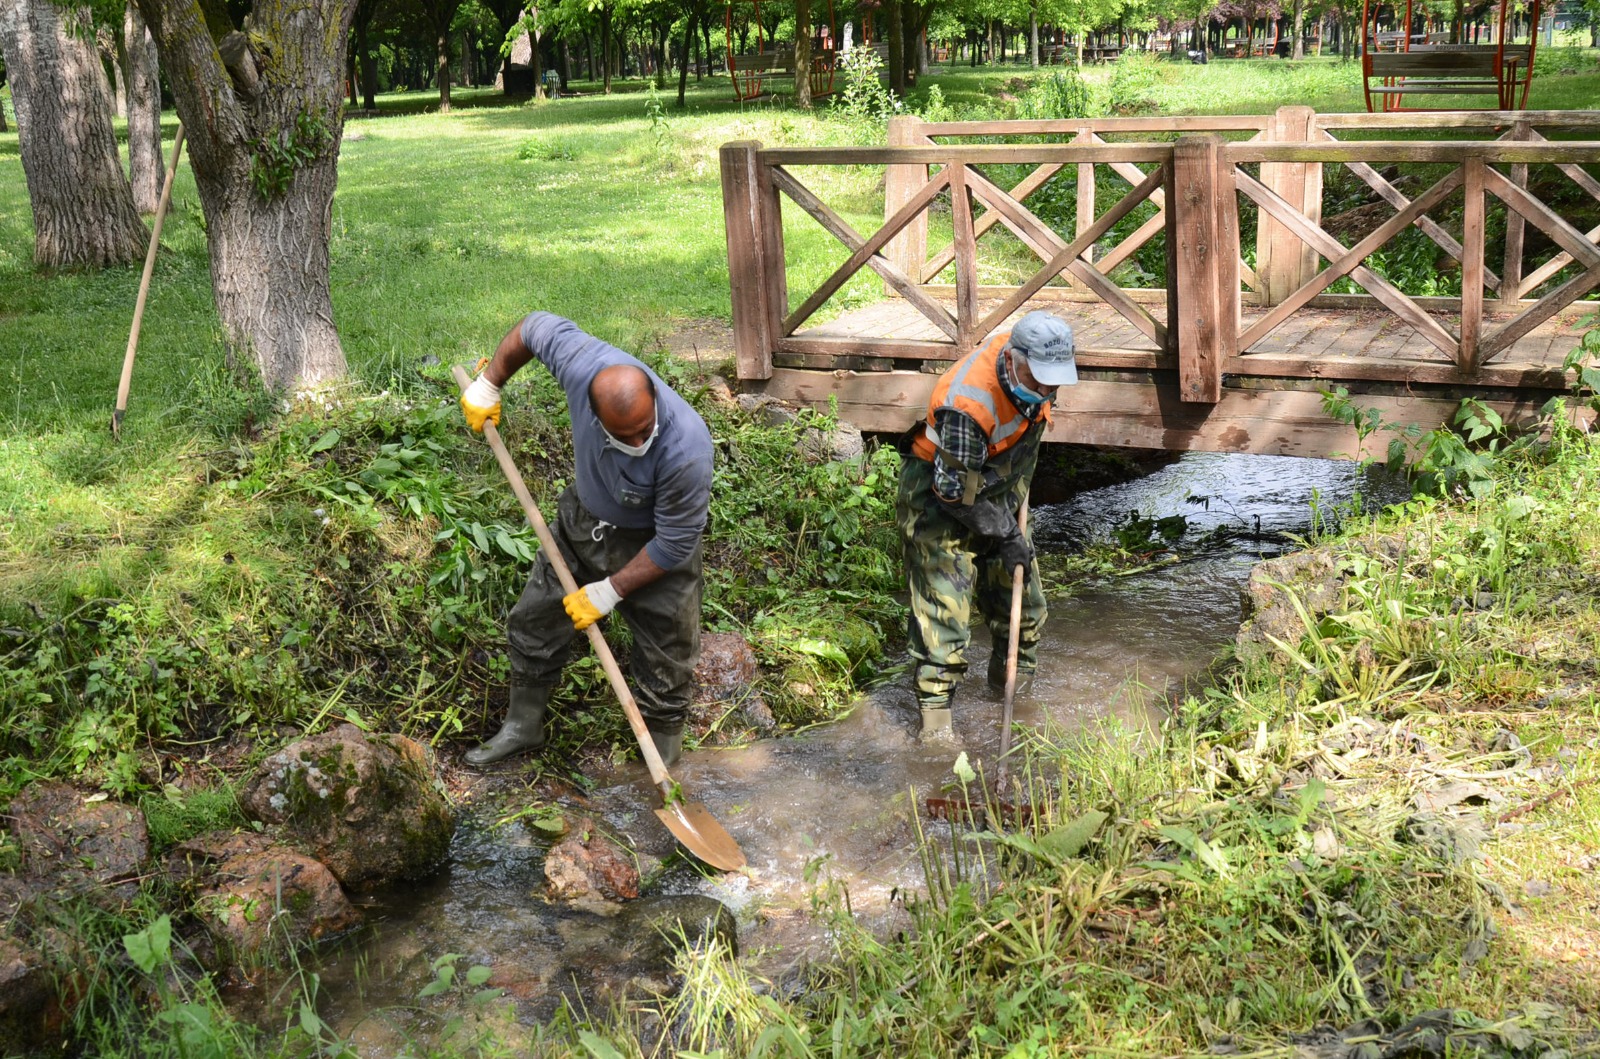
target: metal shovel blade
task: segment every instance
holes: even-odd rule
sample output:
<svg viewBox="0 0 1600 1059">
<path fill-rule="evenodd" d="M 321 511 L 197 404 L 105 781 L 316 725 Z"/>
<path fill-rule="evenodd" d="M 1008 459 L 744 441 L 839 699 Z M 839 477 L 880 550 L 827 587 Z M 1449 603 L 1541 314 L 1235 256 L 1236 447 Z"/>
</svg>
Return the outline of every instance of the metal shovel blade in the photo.
<svg viewBox="0 0 1600 1059">
<path fill-rule="evenodd" d="M 740 847 L 706 808 L 697 802 L 679 800 L 668 806 L 653 811 L 683 846 L 708 865 L 723 871 L 734 871 L 742 868 L 748 863 Z"/>
</svg>

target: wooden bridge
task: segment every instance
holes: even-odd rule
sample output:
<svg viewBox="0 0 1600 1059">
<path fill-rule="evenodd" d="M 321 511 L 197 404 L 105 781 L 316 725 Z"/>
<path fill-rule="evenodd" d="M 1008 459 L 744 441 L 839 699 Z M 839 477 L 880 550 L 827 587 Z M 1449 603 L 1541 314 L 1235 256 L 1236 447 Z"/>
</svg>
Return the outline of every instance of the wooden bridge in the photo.
<svg viewBox="0 0 1600 1059">
<path fill-rule="evenodd" d="M 921 417 L 938 372 L 1028 309 L 1051 308 L 1075 325 L 1081 383 L 1060 392 L 1050 440 L 1119 446 L 1322 455 L 1357 452 L 1357 435 L 1325 412 L 1320 391 L 1341 387 L 1389 423 L 1430 429 L 1450 420 L 1464 397 L 1480 399 L 1517 423 L 1570 384 L 1564 364 L 1600 303 L 1583 300 L 1600 286 L 1600 229 L 1567 218 L 1596 212 L 1600 183 L 1590 170 L 1600 159 L 1599 112 L 1473 112 L 1395 115 L 1325 114 L 1290 106 L 1272 115 L 939 123 L 894 119 L 888 147 L 766 148 L 752 141 L 726 144 L 721 159 L 738 373 L 743 387 L 838 413 L 864 430 L 899 431 Z M 790 298 L 790 272 L 811 272 L 830 254 L 844 260 L 798 302 Z M 1421 244 L 1432 266 L 1403 275 L 1390 258 Z M 883 220 L 870 236 L 851 224 L 875 222 L 877 206 L 860 189 L 878 186 Z"/>
</svg>

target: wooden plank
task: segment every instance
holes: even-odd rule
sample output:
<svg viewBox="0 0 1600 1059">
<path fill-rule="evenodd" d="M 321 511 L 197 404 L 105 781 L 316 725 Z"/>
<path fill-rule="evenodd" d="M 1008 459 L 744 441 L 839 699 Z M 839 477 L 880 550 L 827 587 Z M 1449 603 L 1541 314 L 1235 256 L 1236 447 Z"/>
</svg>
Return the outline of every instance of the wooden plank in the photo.
<svg viewBox="0 0 1600 1059">
<path fill-rule="evenodd" d="M 1322 294 L 1311 302 L 1311 307 L 1342 309 L 1370 309 L 1379 304 L 1370 294 Z M 1412 296 L 1411 300 L 1419 307 L 1428 312 L 1460 312 L 1460 298 L 1439 296 Z M 1573 307 L 1600 310 L 1600 301 L 1581 301 L 1572 303 Z M 1531 307 L 1538 304 L 1538 299 L 1522 298 L 1514 302 L 1514 307 L 1521 308 Z"/>
<path fill-rule="evenodd" d="M 1569 305 L 1584 293 L 1600 284 L 1600 265 L 1592 266 L 1584 273 L 1572 278 L 1541 300 L 1533 307 L 1503 326 L 1480 342 L 1480 359 L 1485 362 L 1503 350 L 1543 322 Z"/>
<path fill-rule="evenodd" d="M 1462 171 L 1458 169 L 1449 173 L 1402 210 L 1351 248 L 1332 260 L 1328 266 L 1257 321 L 1241 336 L 1238 349 L 1245 352 L 1278 327 L 1293 313 L 1304 306 L 1334 282 L 1350 272 L 1362 261 L 1411 224 L 1415 218 L 1436 205 L 1462 184 Z"/>
<path fill-rule="evenodd" d="M 1522 121 L 1537 127 L 1581 128 L 1600 128 L 1600 111 L 1588 110 L 1502 111 L 1470 111 L 1405 114 L 1365 113 L 1358 112 L 1318 114 L 1318 124 L 1325 128 L 1356 128 L 1364 130 L 1399 129 L 1472 129 L 1490 131 L 1506 128 Z"/>
<path fill-rule="evenodd" d="M 765 308 L 766 286 L 763 280 L 763 242 L 758 237 L 761 224 L 755 194 L 755 175 L 759 165 L 757 158 L 761 145 L 755 141 L 736 141 L 724 145 L 719 153 L 730 283 L 731 306 L 737 377 L 742 380 L 766 379 L 772 375 L 771 353 L 776 336 L 768 332 L 770 315 Z"/>
<path fill-rule="evenodd" d="M 956 253 L 955 268 L 957 335 L 958 345 L 964 350 L 972 348 L 980 336 L 976 333 L 978 324 L 976 244 L 973 226 L 972 202 L 969 192 L 967 166 L 957 163 L 942 170 L 950 176 L 954 245 Z"/>
<path fill-rule="evenodd" d="M 952 342 L 921 341 L 904 339 L 874 339 L 869 342 L 846 338 L 801 334 L 787 337 L 778 342 L 776 350 L 785 353 L 837 356 L 842 355 L 867 355 L 919 359 L 956 360 L 964 353 Z"/>
<path fill-rule="evenodd" d="M 1012 188 L 1008 194 L 1020 203 L 1063 168 L 1061 163 L 1039 165 L 1029 176 Z M 924 283 L 930 281 L 952 263 L 956 255 L 953 241 L 923 266 L 921 278 Z M 1000 216 L 991 212 L 974 220 L 974 238 L 979 239 L 991 228 L 1000 222 Z"/>
<path fill-rule="evenodd" d="M 929 180 L 907 198 L 896 212 L 877 232 L 854 247 L 850 256 L 784 321 L 783 334 L 791 334 L 861 268 L 875 257 L 888 241 L 916 218 L 925 215 L 926 207 L 950 181 L 951 170 L 947 168 Z M 776 168 L 772 173 L 773 182 L 821 223 L 824 213 L 837 217 L 816 196 L 785 171 Z"/>
<path fill-rule="evenodd" d="M 1571 254 L 1561 252 L 1526 277 L 1521 284 L 1521 292 L 1525 295 L 1529 292 L 1533 291 L 1573 261 Z M 1591 243 L 1600 240 L 1600 224 L 1584 234 Z M 1522 219 L 1520 214 L 1513 210 L 1508 212 L 1520 222 Z M 1524 298 L 1524 302 L 1529 300 Z"/>
<path fill-rule="evenodd" d="M 1237 248 L 1223 246 L 1217 214 L 1220 137 L 1180 137 L 1174 152 L 1174 225 L 1169 237 L 1176 241 L 1178 264 L 1176 307 L 1178 318 L 1179 389 L 1185 402 L 1217 403 L 1221 395 L 1222 359 L 1233 350 L 1223 345 L 1219 258 L 1236 256 Z"/>
<path fill-rule="evenodd" d="M 1083 378 L 1076 386 L 1060 389 L 1047 441 L 1177 451 L 1228 451 L 1316 457 L 1355 453 L 1358 440 L 1353 429 L 1326 416 L 1321 395 L 1313 390 L 1225 389 L 1215 405 L 1184 401 L 1171 378 L 1125 382 Z M 866 431 L 901 432 L 923 417 L 938 375 L 909 371 L 863 374 L 780 369 L 757 390 L 784 401 L 826 410 L 835 401 L 841 418 Z M 1434 396 L 1419 394 L 1396 396 L 1363 393 L 1358 399 L 1363 406 L 1377 409 L 1385 422 L 1404 427 L 1413 423 L 1426 430 L 1448 423 L 1459 407 L 1459 395 Z M 1533 417 L 1547 393 L 1535 390 L 1514 400 L 1491 400 L 1487 402 L 1511 422 Z"/>
<path fill-rule="evenodd" d="M 1226 359 L 1223 370 L 1230 376 L 1278 378 L 1282 377 L 1320 379 L 1332 382 L 1388 382 L 1398 384 L 1421 384 L 1562 390 L 1566 384 L 1566 374 L 1559 364 L 1488 364 L 1468 373 L 1455 364 L 1394 359 L 1373 359 L 1337 354 L 1314 358 L 1298 354 L 1251 353 Z"/>
<path fill-rule="evenodd" d="M 1035 292 L 1030 301 L 1102 304 L 1102 298 L 1086 290 L 1047 286 Z M 1146 305 L 1166 304 L 1166 291 L 1161 288 L 1119 288 L 1123 296 L 1132 301 Z M 1020 288 L 1014 286 L 980 285 L 978 291 L 979 301 L 1002 299 L 1009 297 Z M 953 297 L 955 288 L 950 284 L 930 284 L 923 284 L 924 290 L 936 296 Z"/>
<path fill-rule="evenodd" d="M 928 216 L 924 211 L 894 237 L 886 248 L 886 256 L 906 275 L 920 280 L 927 251 Z M 891 218 L 928 183 L 928 166 L 924 164 L 892 164 L 886 167 L 885 182 L 885 220 Z M 921 122 L 913 116 L 896 116 L 888 122 L 888 141 L 891 146 L 927 145 L 931 143 L 917 131 Z"/>
<path fill-rule="evenodd" d="M 759 151 L 757 161 L 753 171 L 752 190 L 762 266 L 760 276 L 763 289 L 762 308 L 766 315 L 765 331 L 772 341 L 785 332 L 784 321 L 788 311 L 787 270 L 785 260 L 781 200 L 772 178 L 772 169 L 759 163 Z"/>
<path fill-rule="evenodd" d="M 1161 163 L 1171 156 L 1171 144 L 1146 143 L 1078 146 L 1069 144 L 979 145 L 942 145 L 930 147 L 805 147 L 765 149 L 761 160 L 769 165 L 872 165 L 922 163 L 941 165 L 956 164 L 981 165 L 1053 162 L 1071 164 L 1121 161 L 1135 163 Z"/>
<path fill-rule="evenodd" d="M 852 226 L 785 171 L 775 168 L 770 170 L 773 182 L 781 186 L 789 196 L 828 231 L 854 252 L 866 242 Z M 956 338 L 956 323 L 949 313 L 917 285 L 879 254 L 867 257 L 867 263 L 910 303 L 914 305 L 932 322 L 952 337 Z M 787 328 L 780 333 L 789 333 Z"/>
<path fill-rule="evenodd" d="M 1496 170 L 1486 169 L 1484 173 L 1485 187 L 1539 228 L 1577 261 L 1591 269 L 1600 264 L 1600 250 L 1575 228 L 1525 189 L 1517 186 Z"/>
<path fill-rule="evenodd" d="M 1315 260 L 1307 261 L 1308 248 L 1292 231 L 1263 216 L 1257 225 L 1257 261 L 1255 272 L 1266 305 L 1276 305 L 1301 288 L 1314 270 Z M 1306 203 L 1306 174 L 1308 162 L 1264 163 L 1261 168 L 1261 182 L 1297 209 L 1304 211 Z M 1267 131 L 1268 142 L 1304 142 L 1309 139 L 1313 112 L 1308 106 L 1285 106 L 1277 110 Z"/>
<path fill-rule="evenodd" d="M 1018 308 L 1065 268 L 1070 269 L 1104 300 L 1111 304 L 1161 346 L 1165 346 L 1165 329 L 1092 267 L 1077 260 L 1084 247 L 1091 245 L 1143 200 L 1161 183 L 1162 170 L 1157 170 L 1069 243 L 1064 243 L 1056 233 L 991 183 L 977 174 L 973 175 L 972 189 L 985 204 L 1000 214 L 1008 225 L 1032 245 L 1052 246 L 1057 248 L 1043 268 L 1005 299 L 1001 306 L 990 313 L 981 326 L 985 333 L 993 329 L 994 321 L 1003 319 Z"/>
<path fill-rule="evenodd" d="M 1344 164 L 1397 210 L 1404 209 L 1409 200 L 1374 168 L 1364 162 L 1352 161 Z M 1462 248 L 1460 243 L 1438 223 L 1427 217 L 1417 219 L 1417 226 L 1457 262 L 1462 261 Z M 1486 282 L 1492 289 L 1501 290 L 1501 279 L 1486 269 Z"/>
<path fill-rule="evenodd" d="M 1393 285 L 1362 265 L 1350 271 L 1351 277 L 1393 312 L 1450 357 L 1456 360 L 1457 340 Z M 1314 226 L 1252 178 L 1235 168 L 1235 179 L 1241 191 L 1296 232 L 1324 257 L 1336 260 L 1345 250 L 1342 244 L 1321 229 Z"/>
<path fill-rule="evenodd" d="M 1095 218 L 1095 177 L 1093 164 L 1084 163 L 1077 165 L 1075 233 L 1080 235 L 1091 226 Z M 1095 142 L 1091 128 L 1081 126 L 1073 142 L 1080 144 Z M 1094 248 L 1092 243 L 1078 256 L 1082 260 L 1094 262 Z"/>
<path fill-rule="evenodd" d="M 1191 132 L 1260 131 L 1271 118 L 1265 115 L 1166 115 L 1157 117 L 934 122 L 920 124 L 920 132 L 927 137 L 1009 135 L 1070 135 L 1086 124 L 1097 133 L 1158 132 Z"/>
<path fill-rule="evenodd" d="M 1486 167 L 1481 160 L 1470 158 L 1463 163 L 1465 201 L 1463 218 L 1462 301 L 1458 365 L 1469 373 L 1478 366 L 1478 343 L 1483 321 L 1485 257 L 1485 179 Z"/>
<path fill-rule="evenodd" d="M 1225 157 L 1236 164 L 1259 162 L 1307 161 L 1344 163 L 1353 160 L 1372 162 L 1416 162 L 1459 163 L 1469 155 L 1479 156 L 1487 163 L 1525 162 L 1530 164 L 1589 163 L 1600 162 L 1600 141 L 1564 141 L 1544 144 L 1503 142 L 1465 143 L 1446 141 L 1356 141 L 1321 144 L 1280 144 L 1251 142 L 1224 146 Z"/>
</svg>

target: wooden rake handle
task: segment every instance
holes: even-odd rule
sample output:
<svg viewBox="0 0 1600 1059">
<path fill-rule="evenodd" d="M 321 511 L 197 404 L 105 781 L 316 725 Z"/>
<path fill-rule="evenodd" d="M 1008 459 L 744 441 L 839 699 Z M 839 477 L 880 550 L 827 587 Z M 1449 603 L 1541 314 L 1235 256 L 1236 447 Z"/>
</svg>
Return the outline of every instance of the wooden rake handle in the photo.
<svg viewBox="0 0 1600 1059">
<path fill-rule="evenodd" d="M 998 758 L 997 790 L 1004 792 L 1008 777 L 1013 709 L 1020 648 L 1020 624 L 1026 574 L 1026 568 L 1020 564 L 1013 571 L 1012 597 L 1010 610 L 1002 725 Z M 1025 534 L 1028 522 L 1028 497 L 1024 496 L 1019 511 L 1019 531 Z"/>
<path fill-rule="evenodd" d="M 120 437 L 120 426 L 126 410 L 138 340 L 165 216 L 169 206 L 173 185 L 183 146 L 184 130 L 180 123 L 175 134 L 172 159 L 166 173 L 153 224 L 123 363 L 112 421 L 113 436 Z"/>
<path fill-rule="evenodd" d="M 663 763 L 620 669 L 597 623 L 589 625 L 586 632 L 636 737 L 652 780 L 669 800 L 672 796 L 673 782 Z M 562 553 L 493 422 L 485 421 L 483 433 L 538 539 L 565 592 L 571 594 L 579 589 Z M 472 381 L 463 366 L 454 365 L 451 372 L 461 390 L 465 391 Z"/>
</svg>

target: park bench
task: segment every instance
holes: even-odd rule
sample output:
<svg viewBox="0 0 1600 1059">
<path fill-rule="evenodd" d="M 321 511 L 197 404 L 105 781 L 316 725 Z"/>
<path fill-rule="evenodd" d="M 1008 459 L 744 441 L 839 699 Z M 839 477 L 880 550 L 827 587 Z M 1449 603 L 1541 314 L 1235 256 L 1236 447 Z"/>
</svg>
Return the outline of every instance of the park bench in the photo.
<svg viewBox="0 0 1600 1059">
<path fill-rule="evenodd" d="M 1369 53 L 1364 58 L 1368 97 L 1378 97 L 1389 111 L 1400 109 L 1405 97 L 1412 95 L 1487 95 L 1495 97 L 1494 108 L 1507 110 L 1516 108 L 1515 89 L 1524 82 L 1529 48 L 1525 45 L 1430 45 L 1412 46 L 1410 51 Z"/>
<path fill-rule="evenodd" d="M 792 47 L 728 55 L 728 67 L 736 98 L 746 100 L 755 98 L 764 93 L 766 81 L 792 79 L 794 75 L 794 51 Z"/>
</svg>

